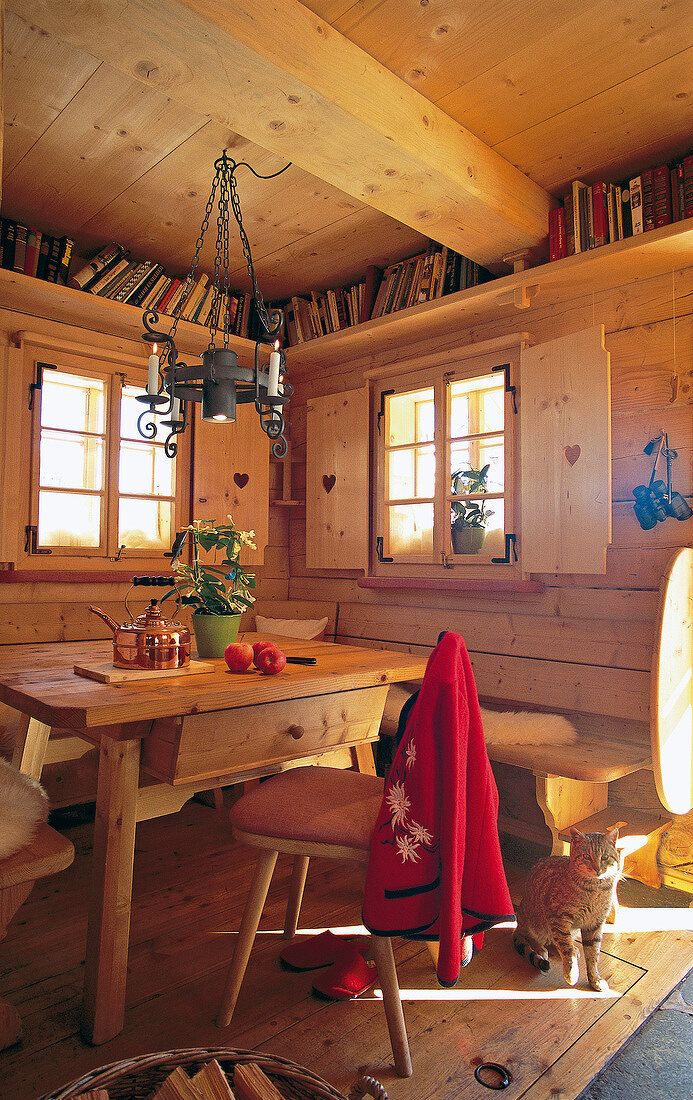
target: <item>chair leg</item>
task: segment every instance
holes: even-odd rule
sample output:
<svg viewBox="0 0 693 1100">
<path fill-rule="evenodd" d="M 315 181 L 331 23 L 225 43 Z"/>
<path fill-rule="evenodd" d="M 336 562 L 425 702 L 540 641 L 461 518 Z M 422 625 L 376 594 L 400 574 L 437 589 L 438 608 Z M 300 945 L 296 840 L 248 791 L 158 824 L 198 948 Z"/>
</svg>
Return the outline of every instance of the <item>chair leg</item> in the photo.
<svg viewBox="0 0 693 1100">
<path fill-rule="evenodd" d="M 296 935 L 309 863 L 309 857 L 296 855 L 293 862 L 292 876 L 286 910 L 284 928 L 284 935 L 288 938 L 292 938 Z"/>
<path fill-rule="evenodd" d="M 386 1018 L 392 1048 L 395 1071 L 402 1077 L 412 1076 L 412 1065 L 392 947 L 392 939 L 373 935 L 371 942 L 373 955 L 377 966 Z"/>
<path fill-rule="evenodd" d="M 267 851 L 261 853 L 254 875 L 242 919 L 225 986 L 216 1026 L 226 1027 L 231 1021 L 263 909 L 278 856 L 277 851 Z"/>
</svg>

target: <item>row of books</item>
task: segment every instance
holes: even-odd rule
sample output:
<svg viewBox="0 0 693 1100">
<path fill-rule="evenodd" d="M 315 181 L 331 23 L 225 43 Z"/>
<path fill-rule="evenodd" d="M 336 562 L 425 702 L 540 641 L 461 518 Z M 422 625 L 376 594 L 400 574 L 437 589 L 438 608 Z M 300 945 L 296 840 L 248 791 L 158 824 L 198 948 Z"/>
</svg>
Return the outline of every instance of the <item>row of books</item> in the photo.
<svg viewBox="0 0 693 1100">
<path fill-rule="evenodd" d="M 451 249 L 431 241 L 426 251 L 383 269 L 370 265 L 363 281 L 353 285 L 319 292 L 311 290 L 310 297 L 295 296 L 283 306 L 286 320 L 286 337 L 289 345 L 305 342 L 399 310 L 486 282 L 493 277 L 486 269 Z"/>
<path fill-rule="evenodd" d="M 615 183 L 600 181 L 588 184 L 576 179 L 563 199 L 563 205 L 549 212 L 549 260 L 553 261 L 562 257 L 586 251 L 604 244 L 640 234 L 693 216 L 693 154 L 677 162 L 648 169 L 630 179 Z"/>
<path fill-rule="evenodd" d="M 74 243 L 68 236 L 56 237 L 4 217 L 1 220 L 0 234 L 1 268 L 14 271 L 54 283 L 66 284 Z"/>
<path fill-rule="evenodd" d="M 143 309 L 151 309 L 159 313 L 180 318 L 216 328 L 225 328 L 227 309 L 229 331 L 233 334 L 253 338 L 256 321 L 251 294 L 216 291 L 204 272 L 195 279 L 182 275 L 176 276 L 168 275 L 161 264 L 151 260 L 142 261 L 134 260 L 128 250 L 121 245 L 115 243 L 101 249 L 90 261 L 68 278 L 68 286 Z"/>
</svg>

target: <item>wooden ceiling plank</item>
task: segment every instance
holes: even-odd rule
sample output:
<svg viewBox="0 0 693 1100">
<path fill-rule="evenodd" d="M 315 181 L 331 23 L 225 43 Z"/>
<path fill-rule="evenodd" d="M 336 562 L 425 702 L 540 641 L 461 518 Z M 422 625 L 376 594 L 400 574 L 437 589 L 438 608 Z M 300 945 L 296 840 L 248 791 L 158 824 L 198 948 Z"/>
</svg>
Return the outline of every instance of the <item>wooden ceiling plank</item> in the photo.
<svg viewBox="0 0 693 1100">
<path fill-rule="evenodd" d="M 3 181 L 3 207 L 10 216 L 22 216 L 27 209 L 43 230 L 62 233 L 67 225 L 75 235 L 84 223 L 117 195 L 138 179 L 167 152 L 185 139 L 205 122 L 204 118 L 179 105 L 160 92 L 145 88 L 106 65 L 102 64 Z"/>
<path fill-rule="evenodd" d="M 693 131 L 693 48 L 689 48 L 623 83 L 576 105 L 514 137 L 499 143 L 498 150 L 514 160 L 544 186 L 559 194 L 575 179 L 584 175 L 587 180 L 598 178 L 593 166 L 600 163 L 602 178 L 617 179 L 681 155 L 689 150 Z M 604 160 L 605 134 L 608 139 L 609 161 Z"/>
<path fill-rule="evenodd" d="M 141 0 L 126 7 L 109 2 L 88 10 L 76 0 L 50 6 L 38 0 L 8 0 L 9 8 L 144 82 L 152 83 L 190 109 L 219 119 L 262 146 L 284 155 L 308 171 L 367 204 L 487 265 L 516 248 L 535 245 L 545 238 L 550 197 L 514 167 L 295 0 L 278 0 L 270 6 L 262 0 L 184 0 Z"/>
<path fill-rule="evenodd" d="M 4 28 L 3 87 L 5 108 L 4 131 L 3 171 L 7 174 L 13 169 L 98 67 L 100 63 L 97 59 L 81 50 L 47 35 L 35 27 L 30 26 L 11 12 L 6 12 Z"/>
<path fill-rule="evenodd" d="M 435 100 L 440 108 L 492 146 L 512 137 L 634 77 L 678 54 L 686 43 L 693 40 L 693 17 L 689 0 L 674 0 L 665 6 L 656 0 L 633 6 L 632 0 L 615 0 L 607 6 L 600 2 L 573 8 L 573 18 L 557 31 L 545 23 L 529 44 L 514 41 L 512 53 L 490 68 L 471 76 L 451 93 Z M 607 129 L 602 135 L 601 159 L 607 161 L 611 135 Z"/>
</svg>

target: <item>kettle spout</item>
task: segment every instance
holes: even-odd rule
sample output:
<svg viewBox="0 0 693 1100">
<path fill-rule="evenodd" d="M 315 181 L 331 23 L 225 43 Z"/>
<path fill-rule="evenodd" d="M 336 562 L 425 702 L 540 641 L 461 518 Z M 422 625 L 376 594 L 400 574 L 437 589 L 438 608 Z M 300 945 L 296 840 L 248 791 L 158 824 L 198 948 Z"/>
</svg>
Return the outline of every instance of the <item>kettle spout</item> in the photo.
<svg viewBox="0 0 693 1100">
<path fill-rule="evenodd" d="M 114 637 L 116 632 L 119 628 L 119 625 L 105 612 L 99 608 L 94 606 L 90 606 L 89 611 L 94 613 L 103 620 L 106 625 L 112 630 Z"/>
</svg>

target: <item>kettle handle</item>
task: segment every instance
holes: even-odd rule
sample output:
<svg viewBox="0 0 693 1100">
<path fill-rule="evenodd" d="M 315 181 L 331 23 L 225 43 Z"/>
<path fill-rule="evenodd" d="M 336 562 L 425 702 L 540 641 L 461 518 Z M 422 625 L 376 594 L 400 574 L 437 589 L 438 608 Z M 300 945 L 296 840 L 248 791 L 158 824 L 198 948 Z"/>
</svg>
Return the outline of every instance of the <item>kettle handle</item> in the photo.
<svg viewBox="0 0 693 1100">
<path fill-rule="evenodd" d="M 126 611 L 131 620 L 133 616 L 128 605 L 128 599 L 132 592 L 133 588 L 140 586 L 175 587 L 175 578 L 171 576 L 143 576 L 133 576 L 132 584 L 126 595 L 124 600 Z M 181 609 L 181 601 L 180 592 L 176 589 L 177 605 L 175 614 L 177 617 Z"/>
</svg>

